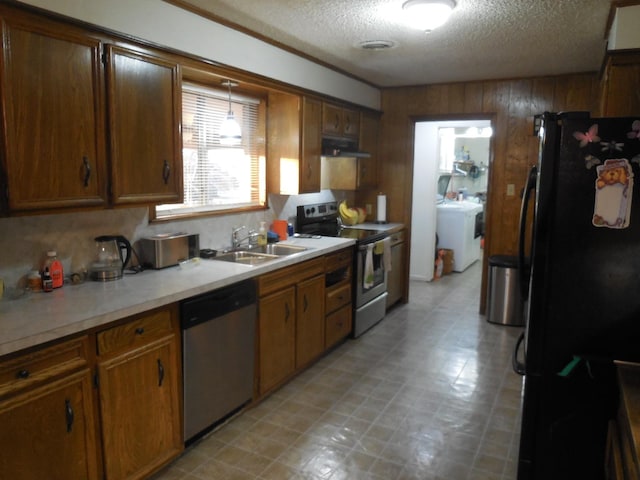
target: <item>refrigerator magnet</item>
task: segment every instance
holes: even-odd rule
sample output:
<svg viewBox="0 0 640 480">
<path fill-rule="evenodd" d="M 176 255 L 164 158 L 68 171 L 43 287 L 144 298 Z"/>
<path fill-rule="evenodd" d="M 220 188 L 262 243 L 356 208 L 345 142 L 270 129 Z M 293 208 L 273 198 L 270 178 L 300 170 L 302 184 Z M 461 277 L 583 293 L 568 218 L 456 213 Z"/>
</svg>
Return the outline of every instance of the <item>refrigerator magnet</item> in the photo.
<svg viewBox="0 0 640 480">
<path fill-rule="evenodd" d="M 616 229 L 623 229 L 629 226 L 633 188 L 633 172 L 627 159 L 609 159 L 596 168 L 597 174 L 595 185 L 595 202 L 592 222 L 594 226 Z"/>
</svg>

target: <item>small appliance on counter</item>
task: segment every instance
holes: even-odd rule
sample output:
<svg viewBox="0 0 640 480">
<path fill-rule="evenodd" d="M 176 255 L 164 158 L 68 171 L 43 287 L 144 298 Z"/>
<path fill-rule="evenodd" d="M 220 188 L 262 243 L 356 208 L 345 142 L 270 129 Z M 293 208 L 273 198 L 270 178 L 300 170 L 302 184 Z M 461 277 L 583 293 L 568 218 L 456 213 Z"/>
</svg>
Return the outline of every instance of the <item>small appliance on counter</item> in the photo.
<svg viewBox="0 0 640 480">
<path fill-rule="evenodd" d="M 199 256 L 199 234 L 188 234 L 180 231 L 180 233 L 164 234 L 160 234 L 140 239 L 139 243 L 141 256 L 141 261 L 145 267 L 149 267 L 155 269 L 161 269 L 166 267 L 178 265 L 181 262 Z"/>
<path fill-rule="evenodd" d="M 96 257 L 89 269 L 89 276 L 92 280 L 99 281 L 108 281 L 118 279 L 122 277 L 124 269 L 128 262 L 131 256 L 132 248 L 130 243 L 125 237 L 117 235 L 104 235 L 95 238 L 96 246 Z"/>
</svg>

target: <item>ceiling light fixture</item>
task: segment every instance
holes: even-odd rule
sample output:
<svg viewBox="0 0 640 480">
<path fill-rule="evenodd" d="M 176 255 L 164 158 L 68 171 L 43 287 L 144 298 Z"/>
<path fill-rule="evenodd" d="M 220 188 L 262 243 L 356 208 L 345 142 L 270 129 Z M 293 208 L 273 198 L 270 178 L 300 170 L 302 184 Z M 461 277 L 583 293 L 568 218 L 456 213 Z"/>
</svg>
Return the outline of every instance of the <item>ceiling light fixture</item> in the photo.
<svg viewBox="0 0 640 480">
<path fill-rule="evenodd" d="M 365 50 L 375 50 L 377 51 L 390 49 L 396 46 L 395 42 L 387 40 L 369 40 L 358 43 L 358 47 Z"/>
<path fill-rule="evenodd" d="M 223 80 L 222 85 L 228 87 L 228 101 L 229 103 L 227 115 L 220 128 L 219 134 L 220 136 L 220 142 L 222 145 L 231 146 L 240 145 L 242 138 L 240 125 L 235 119 L 231 106 L 231 87 L 238 86 L 238 83 L 228 80 Z"/>
<path fill-rule="evenodd" d="M 454 0 L 408 0 L 403 5 L 403 10 L 405 10 L 408 23 L 413 26 L 428 33 L 434 29 L 444 24 L 448 19 L 456 4 Z"/>
</svg>

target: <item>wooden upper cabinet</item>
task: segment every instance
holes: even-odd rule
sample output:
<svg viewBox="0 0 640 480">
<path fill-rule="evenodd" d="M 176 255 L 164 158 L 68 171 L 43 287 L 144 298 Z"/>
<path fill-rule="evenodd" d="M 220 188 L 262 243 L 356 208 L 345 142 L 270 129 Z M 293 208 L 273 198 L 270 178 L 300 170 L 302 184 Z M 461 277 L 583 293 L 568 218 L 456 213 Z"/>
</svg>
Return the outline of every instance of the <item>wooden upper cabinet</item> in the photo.
<svg viewBox="0 0 640 480">
<path fill-rule="evenodd" d="M 267 176 L 268 193 L 289 194 L 312 193 L 320 191 L 321 122 L 322 103 L 318 100 L 285 93 L 270 92 L 269 96 L 268 113 Z"/>
<path fill-rule="evenodd" d="M 321 105 L 320 101 L 304 97 L 302 104 L 302 116 L 303 120 L 302 129 L 302 136 L 300 178 L 300 182 L 299 193 L 311 193 L 320 191 L 320 179 L 321 173 L 320 169 L 321 161 L 321 129 L 320 125 Z"/>
<path fill-rule="evenodd" d="M 600 116 L 615 117 L 640 115 L 640 95 L 635 93 L 640 82 L 640 49 L 631 51 L 613 52 L 608 52 L 603 76 L 601 84 L 601 93 Z"/>
<path fill-rule="evenodd" d="M 6 189 L 3 193 L 5 207 L 14 212 L 56 208 L 99 206 L 107 203 L 106 186 L 103 81 L 100 41 L 85 35 L 80 31 L 38 17 L 37 23 L 28 16 L 24 18 L 7 16 L 1 26 L 3 42 L 1 80 L 5 113 L 2 127 Z"/>
<path fill-rule="evenodd" d="M 151 203 L 173 203 L 182 201 L 183 192 L 180 129 L 180 116 L 181 94 L 178 65 L 159 56 L 132 50 L 110 44 L 107 48 L 107 90 L 109 121 L 111 170 L 112 176 L 111 196 L 114 204 Z"/>
<path fill-rule="evenodd" d="M 360 115 L 359 111 L 350 109 L 327 103 L 323 103 L 322 112 L 322 133 L 326 135 L 342 137 L 352 137 L 357 139 L 360 131 Z"/>
</svg>

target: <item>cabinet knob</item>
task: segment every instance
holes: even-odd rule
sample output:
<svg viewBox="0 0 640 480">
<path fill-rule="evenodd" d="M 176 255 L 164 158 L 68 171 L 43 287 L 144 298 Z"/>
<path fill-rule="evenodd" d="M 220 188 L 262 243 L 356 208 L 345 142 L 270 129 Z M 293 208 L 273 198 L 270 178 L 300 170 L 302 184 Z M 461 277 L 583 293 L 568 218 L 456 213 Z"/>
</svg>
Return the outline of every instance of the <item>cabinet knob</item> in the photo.
<svg viewBox="0 0 640 480">
<path fill-rule="evenodd" d="M 16 375 L 17 378 L 24 379 L 28 378 L 30 376 L 30 372 L 28 370 L 24 369 L 22 370 L 20 370 Z"/>
<path fill-rule="evenodd" d="M 144 328 L 140 327 L 139 327 L 135 329 L 135 334 L 140 335 L 144 334 Z"/>
</svg>

